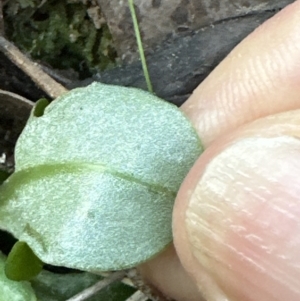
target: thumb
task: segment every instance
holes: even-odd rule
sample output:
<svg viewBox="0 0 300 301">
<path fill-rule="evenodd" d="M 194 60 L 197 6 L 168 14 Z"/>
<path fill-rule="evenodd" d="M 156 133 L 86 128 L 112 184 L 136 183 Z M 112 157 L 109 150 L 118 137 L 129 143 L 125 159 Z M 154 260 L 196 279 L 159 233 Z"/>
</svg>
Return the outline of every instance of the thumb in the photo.
<svg viewBox="0 0 300 301">
<path fill-rule="evenodd" d="M 174 229 L 175 245 L 181 262 L 209 301 L 241 301 L 275 301 L 283 300 L 296 301 L 300 300 L 300 176 L 300 111 L 293 111 L 259 120 L 241 128 L 230 135 L 212 144 L 199 159 L 184 182 L 177 197 L 174 213 Z"/>
</svg>

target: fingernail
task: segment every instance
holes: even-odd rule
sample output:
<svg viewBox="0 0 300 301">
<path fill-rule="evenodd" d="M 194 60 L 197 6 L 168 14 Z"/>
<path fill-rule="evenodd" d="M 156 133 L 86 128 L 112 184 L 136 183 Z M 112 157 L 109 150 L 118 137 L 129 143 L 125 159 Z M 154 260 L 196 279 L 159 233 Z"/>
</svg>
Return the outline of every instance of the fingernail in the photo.
<svg viewBox="0 0 300 301">
<path fill-rule="evenodd" d="M 220 292 L 224 292 L 224 300 L 239 301 L 253 301 L 300 300 L 300 144 L 300 140 L 294 137 L 282 136 L 273 138 L 248 138 L 238 141 L 224 149 L 213 159 L 208 164 L 190 199 L 186 215 L 186 228 L 193 256 L 196 262 L 201 265 L 215 282 L 219 292 L 215 295 L 220 297 Z M 211 296 L 210 301 L 221 300 L 208 290 L 205 295 Z M 210 289 L 201 287 L 204 291 Z"/>
</svg>

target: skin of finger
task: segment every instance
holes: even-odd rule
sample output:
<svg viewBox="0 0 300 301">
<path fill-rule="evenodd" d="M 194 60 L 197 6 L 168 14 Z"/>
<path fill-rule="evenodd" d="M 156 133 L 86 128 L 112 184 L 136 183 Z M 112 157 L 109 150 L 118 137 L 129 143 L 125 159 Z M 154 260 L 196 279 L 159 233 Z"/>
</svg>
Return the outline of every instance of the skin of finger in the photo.
<svg viewBox="0 0 300 301">
<path fill-rule="evenodd" d="M 236 127 L 253 120 L 259 117 L 299 107 L 299 82 L 297 61 L 299 44 L 298 37 L 300 27 L 295 26 L 299 18 L 300 2 L 296 1 L 293 5 L 289 6 L 264 24 L 239 45 L 232 52 L 195 91 L 188 101 L 181 108 L 191 120 L 199 134 L 205 147 L 207 147 L 219 136 L 229 132 Z M 178 278 L 166 274 L 162 280 L 160 266 L 167 260 L 164 253 L 146 264 L 139 267 L 141 274 L 145 276 L 147 280 L 155 285 L 159 282 L 162 292 L 174 299 L 181 301 L 184 295 L 190 294 L 183 291 L 178 295 L 176 279 L 185 279 L 189 284 L 191 281 L 184 269 L 178 269 L 178 258 L 173 254 L 168 261 L 168 265 L 164 265 L 165 270 L 174 271 L 173 265 L 177 268 Z M 175 224 L 179 225 L 182 220 L 177 215 L 184 214 L 185 202 L 177 202 L 175 213 Z M 191 191 L 192 184 L 191 175 L 181 190 L 181 193 Z M 189 259 L 188 250 L 180 248 L 180 257 L 184 259 L 185 264 Z M 179 245 L 185 242 L 175 230 L 175 237 Z M 194 289 L 194 299 L 200 300 L 201 294 Z M 202 282 L 209 283 L 211 279 L 206 279 Z M 183 200 L 182 194 L 178 199 Z M 275 51 L 278 45 L 279 51 Z"/>
<path fill-rule="evenodd" d="M 296 109 L 300 107 L 300 1 L 296 1 L 259 27 L 236 47 L 215 69 L 193 93 L 191 97 L 183 104 L 182 108 L 194 125 L 205 146 L 209 145 L 217 138 L 233 130 L 241 125 L 262 117 L 289 110 Z"/>
<path fill-rule="evenodd" d="M 138 269 L 139 273 L 143 276 L 143 280 L 147 283 L 149 283 L 157 290 L 161 292 L 166 296 L 170 298 L 182 301 L 205 301 L 194 282 L 187 272 L 183 268 L 180 262 L 173 245 L 172 245 L 160 255 L 149 261 L 141 265 Z"/>
<path fill-rule="evenodd" d="M 232 256 L 224 253 L 220 245 L 226 245 L 236 251 L 235 255 L 245 250 L 245 241 L 237 239 L 229 239 L 221 242 L 208 239 L 203 245 L 207 249 L 210 264 L 205 266 L 199 263 L 191 249 L 191 241 L 186 229 L 186 213 L 191 200 L 195 201 L 194 193 L 200 180 L 205 172 L 211 161 L 231 145 L 246 139 L 289 137 L 299 140 L 300 134 L 300 110 L 295 110 L 260 119 L 244 126 L 213 143 L 199 159 L 184 182 L 177 197 L 174 213 L 174 233 L 176 250 L 184 267 L 194 279 L 200 289 L 208 300 L 225 300 L 236 301 L 241 300 L 246 301 L 250 300 L 271 301 L 283 300 L 282 296 L 291 301 L 299 300 L 300 295 L 287 288 L 289 281 L 298 281 L 300 275 L 297 263 L 290 262 L 286 259 L 277 257 L 273 260 L 270 268 L 273 272 L 262 272 L 258 269 L 253 269 L 253 266 L 245 264 L 245 258 L 241 261 L 237 260 L 238 256 Z M 236 223 L 246 228 L 257 237 L 261 237 L 262 229 L 256 226 L 254 222 L 245 222 L 240 220 Z M 211 228 L 217 233 L 218 224 L 221 218 L 211 216 Z M 284 244 L 283 240 L 276 241 L 273 237 L 271 244 L 274 249 L 279 248 Z M 279 284 L 274 280 L 275 270 L 278 274 L 283 273 L 282 279 L 283 283 Z M 197 196 L 199 202 L 207 203 L 204 196 Z M 254 279 L 256 280 L 255 290 L 248 282 Z M 278 193 L 277 187 L 279 183 L 275 183 L 273 189 L 274 194 Z M 234 170 L 232 176 L 234 183 L 238 181 Z M 222 269 L 221 261 L 226 261 L 226 268 Z M 270 291 L 275 291 L 278 298 L 270 295 Z M 238 282 L 235 274 L 242 272 Z M 258 248 L 262 258 L 266 255 Z M 256 191 L 253 187 L 247 187 L 247 189 Z M 221 231 L 232 232 L 229 228 Z M 230 213 L 223 218 L 228 220 Z M 250 253 L 248 258 L 255 260 Z M 284 276 L 288 279 L 286 286 Z M 219 208 L 222 212 L 222 201 Z M 260 290 L 260 283 L 264 288 Z"/>
</svg>

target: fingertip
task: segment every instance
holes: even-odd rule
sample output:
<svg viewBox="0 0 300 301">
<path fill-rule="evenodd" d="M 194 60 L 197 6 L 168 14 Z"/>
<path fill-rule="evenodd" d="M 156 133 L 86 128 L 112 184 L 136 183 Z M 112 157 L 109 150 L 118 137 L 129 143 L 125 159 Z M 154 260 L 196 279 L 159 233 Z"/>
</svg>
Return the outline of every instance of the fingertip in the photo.
<svg viewBox="0 0 300 301">
<path fill-rule="evenodd" d="M 187 114 L 197 130 L 205 146 L 210 145 L 214 140 L 246 123 L 262 117 L 289 110 L 300 108 L 300 70 L 299 66 L 300 58 L 300 25 L 300 1 L 295 1 L 259 27 L 238 45 L 231 52 L 198 87 L 181 108 Z"/>
<path fill-rule="evenodd" d="M 296 235 L 300 230 L 300 223 L 298 219 L 300 212 L 300 181 L 297 176 L 300 171 L 300 139 L 284 134 L 279 136 L 262 136 L 244 137 L 216 146 L 212 145 L 197 162 L 179 192 L 174 212 L 174 232 L 176 248 L 184 266 L 194 278 L 198 286 L 210 301 L 220 300 L 267 301 L 286 300 L 295 301 L 300 299 L 299 281 L 300 243 Z"/>
</svg>

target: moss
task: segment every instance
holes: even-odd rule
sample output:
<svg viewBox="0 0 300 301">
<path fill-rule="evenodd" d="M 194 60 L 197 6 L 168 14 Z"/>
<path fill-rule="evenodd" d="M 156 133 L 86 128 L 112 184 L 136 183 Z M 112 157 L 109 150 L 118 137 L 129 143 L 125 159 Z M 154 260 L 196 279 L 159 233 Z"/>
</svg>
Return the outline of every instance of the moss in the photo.
<svg viewBox="0 0 300 301">
<path fill-rule="evenodd" d="M 6 3 L 5 10 L 6 32 L 9 39 L 15 43 L 22 50 L 31 55 L 32 58 L 45 62 L 58 69 L 67 69 L 71 68 L 79 72 L 81 78 L 88 76 L 96 70 L 102 70 L 110 67 L 115 64 L 116 54 L 110 33 L 106 24 L 100 20 L 101 15 L 97 16 L 95 21 L 90 17 L 88 13 L 89 9 L 98 10 L 96 4 L 91 0 L 82 1 L 78 0 L 48 0 L 44 1 L 30 0 L 11 0 Z M 94 25 L 96 20 L 98 24 Z"/>
</svg>

